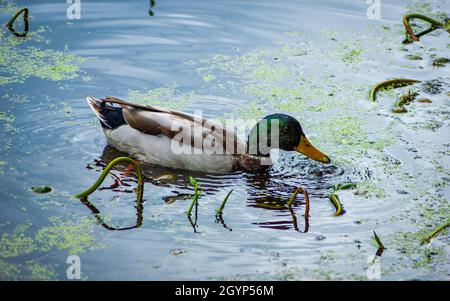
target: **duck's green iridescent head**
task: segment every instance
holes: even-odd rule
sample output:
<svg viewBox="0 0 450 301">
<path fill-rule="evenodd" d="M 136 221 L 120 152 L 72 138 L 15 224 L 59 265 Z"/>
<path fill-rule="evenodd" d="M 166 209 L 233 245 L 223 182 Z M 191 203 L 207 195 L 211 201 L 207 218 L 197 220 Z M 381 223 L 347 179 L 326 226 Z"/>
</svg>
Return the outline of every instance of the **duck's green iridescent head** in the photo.
<svg viewBox="0 0 450 301">
<path fill-rule="evenodd" d="M 262 156 L 270 156 L 270 149 L 281 149 L 287 151 L 297 151 L 314 160 L 324 163 L 329 163 L 330 161 L 329 157 L 314 147 L 306 137 L 299 122 L 294 118 L 285 114 L 278 113 L 266 116 L 255 125 L 250 132 L 247 142 L 247 153 Z"/>
</svg>

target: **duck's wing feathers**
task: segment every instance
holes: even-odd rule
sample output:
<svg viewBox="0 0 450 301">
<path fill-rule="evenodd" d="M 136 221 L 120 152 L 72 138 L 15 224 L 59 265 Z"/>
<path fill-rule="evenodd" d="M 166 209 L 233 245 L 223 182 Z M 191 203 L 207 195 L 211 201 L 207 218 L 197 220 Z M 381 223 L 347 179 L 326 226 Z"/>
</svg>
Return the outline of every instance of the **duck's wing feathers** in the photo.
<svg viewBox="0 0 450 301">
<path fill-rule="evenodd" d="M 119 104 L 123 109 L 123 116 L 128 125 L 137 130 L 145 134 L 152 135 L 157 135 L 162 134 L 172 139 L 183 130 L 190 130 L 191 137 L 191 145 L 196 148 L 202 147 L 204 151 L 211 153 L 217 153 L 221 151 L 228 154 L 241 154 L 245 152 L 245 144 L 237 138 L 234 132 L 228 130 L 221 125 L 210 120 L 180 111 L 154 106 L 150 106 L 135 104 L 113 97 L 106 97 L 103 101 Z M 216 144 L 222 142 L 221 147 Z M 186 143 L 186 139 L 182 141 Z"/>
</svg>

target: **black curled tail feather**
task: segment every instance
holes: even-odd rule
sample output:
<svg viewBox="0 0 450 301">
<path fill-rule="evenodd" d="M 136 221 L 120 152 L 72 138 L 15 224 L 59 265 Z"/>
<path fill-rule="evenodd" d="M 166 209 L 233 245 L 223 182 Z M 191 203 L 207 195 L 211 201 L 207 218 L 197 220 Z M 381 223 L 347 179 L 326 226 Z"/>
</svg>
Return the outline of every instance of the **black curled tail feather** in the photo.
<svg viewBox="0 0 450 301">
<path fill-rule="evenodd" d="M 122 113 L 122 108 L 109 105 L 104 101 L 88 96 L 87 101 L 93 112 L 95 113 L 99 120 L 101 125 L 104 129 L 114 129 L 121 126 L 126 124 L 125 120 Z"/>
</svg>

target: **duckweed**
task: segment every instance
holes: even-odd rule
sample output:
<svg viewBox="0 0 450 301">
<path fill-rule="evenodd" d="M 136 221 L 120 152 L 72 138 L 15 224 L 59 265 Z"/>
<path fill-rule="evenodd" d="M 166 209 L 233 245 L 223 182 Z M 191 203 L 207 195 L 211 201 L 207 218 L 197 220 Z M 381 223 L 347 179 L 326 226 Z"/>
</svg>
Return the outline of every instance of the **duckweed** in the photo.
<svg viewBox="0 0 450 301">
<path fill-rule="evenodd" d="M 64 219 L 59 217 L 53 217 L 49 219 L 50 225 L 40 228 L 34 236 L 29 236 L 28 225 L 20 225 L 15 228 L 12 233 L 3 233 L 0 239 L 2 243 L 0 247 L 0 258 L 5 258 L 16 257 L 34 252 L 48 252 L 55 249 L 60 250 L 65 250 L 72 254 L 79 254 L 98 249 L 100 248 L 93 234 L 95 223 L 92 219 L 84 218 L 77 220 Z"/>
<path fill-rule="evenodd" d="M 14 131 L 16 130 L 13 125 L 14 119 L 15 121 L 15 116 L 12 115 L 5 112 L 0 111 L 0 122 L 3 122 L 4 124 L 4 129 L 7 131 Z"/>
<path fill-rule="evenodd" d="M 0 175 L 3 175 L 4 173 L 4 169 L 3 169 L 5 165 L 6 167 L 7 163 L 6 161 L 0 161 Z"/>
<path fill-rule="evenodd" d="M 174 109 L 181 109 L 190 103 L 194 99 L 195 95 L 194 93 L 188 93 L 182 94 L 175 83 L 174 85 L 162 87 L 150 90 L 143 91 L 135 90 L 130 90 L 128 94 L 128 101 L 144 105 L 157 105 L 166 107 Z"/>
<path fill-rule="evenodd" d="M 28 33 L 27 38 L 19 39 L 13 35 L 9 34 L 3 30 L 0 33 L 0 71 L 2 74 L 0 77 L 0 85 L 5 85 L 13 83 L 24 83 L 27 78 L 34 77 L 49 80 L 56 81 L 72 79 L 77 77 L 80 70 L 79 66 L 86 61 L 86 58 L 82 58 L 75 55 L 69 54 L 67 50 L 61 51 L 48 49 L 44 50 L 30 43 L 44 43 L 45 39 L 42 34 L 46 31 L 46 27 L 39 27 L 36 31 Z"/>
<path fill-rule="evenodd" d="M 39 247 L 39 252 L 48 252 L 53 249 L 64 250 L 71 254 L 79 254 L 99 249 L 101 247 L 93 234 L 93 229 L 96 224 L 91 218 L 83 218 L 80 220 L 75 221 L 71 220 L 65 220 L 59 217 L 54 217 L 49 219 L 51 224 L 40 229 L 35 236 L 35 240 Z"/>
<path fill-rule="evenodd" d="M 34 252 L 37 248 L 37 247 L 33 238 L 26 235 L 28 227 L 27 225 L 19 225 L 10 233 L 5 233 L 1 235 L 0 240 L 0 258 L 4 258 L 3 259 L 16 257 Z"/>
<path fill-rule="evenodd" d="M 450 62 L 450 59 L 445 57 L 440 57 L 435 59 L 434 59 L 432 64 L 434 68 L 435 67 L 443 67 Z"/>
<path fill-rule="evenodd" d="M 19 8 L 14 2 L 13 0 L 1 0 L 0 3 L 0 13 L 3 14 L 11 14 L 17 11 Z"/>
<path fill-rule="evenodd" d="M 341 48 L 343 48 L 344 52 L 342 59 L 345 63 L 350 64 L 352 64 L 360 62 L 362 60 L 361 55 L 363 51 L 362 48 L 358 47 L 354 47 L 353 45 L 349 46 L 350 45 L 345 45 Z"/>
<path fill-rule="evenodd" d="M 366 197 L 371 197 L 382 198 L 386 197 L 386 191 L 381 187 L 380 183 L 377 183 L 373 181 L 367 180 L 363 181 L 362 181 L 357 184 L 357 189 L 356 194 L 365 196 Z"/>
<path fill-rule="evenodd" d="M 430 263 L 434 260 L 438 263 L 443 261 L 445 257 L 439 256 L 435 256 L 440 254 L 443 255 L 445 249 L 441 246 L 428 246 L 428 247 L 420 245 L 421 238 L 425 237 L 427 232 L 421 230 L 417 232 L 397 232 L 390 235 L 387 239 L 389 245 L 397 251 L 403 256 L 397 259 L 401 261 L 411 260 L 412 264 L 411 267 L 415 269 L 424 268 L 431 269 Z"/>
<path fill-rule="evenodd" d="M 44 264 L 39 262 L 35 260 L 29 260 L 31 261 L 26 261 L 22 266 L 23 272 L 26 276 L 28 273 L 30 281 L 31 280 L 37 281 L 42 280 L 50 280 L 55 279 L 56 275 L 57 275 L 56 271 L 56 267 L 50 264 Z"/>
</svg>

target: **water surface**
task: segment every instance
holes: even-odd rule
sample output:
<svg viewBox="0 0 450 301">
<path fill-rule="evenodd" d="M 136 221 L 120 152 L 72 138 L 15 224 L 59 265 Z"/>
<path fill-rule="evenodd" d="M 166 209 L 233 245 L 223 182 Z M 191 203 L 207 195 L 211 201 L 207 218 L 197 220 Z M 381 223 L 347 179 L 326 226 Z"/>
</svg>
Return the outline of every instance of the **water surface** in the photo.
<svg viewBox="0 0 450 301">
<path fill-rule="evenodd" d="M 149 1 L 82 1 L 81 20 L 67 20 L 65 1 L 1 1 L 14 6 L 1 12 L 1 23 L 5 24 L 16 8 L 28 7 L 30 11 L 30 40 L 7 49 L 6 56 L 31 48 L 55 51 L 59 54 L 44 52 L 51 58 L 61 54 L 61 76 L 41 76 L 38 71 L 45 68 L 40 55 L 35 55 L 23 66 L 11 69 L 2 65 L 1 75 L 22 80 L 1 85 L 1 126 L 0 279 L 66 279 L 67 255 L 77 255 L 81 257 L 83 279 L 99 280 L 300 279 L 366 279 L 367 259 L 377 251 L 372 234 L 375 229 L 388 248 L 382 255 L 382 279 L 449 279 L 448 233 L 443 234 L 428 246 L 416 247 L 419 237 L 448 220 L 449 172 L 448 67 L 436 68 L 431 67 L 433 57 L 448 56 L 448 35 L 441 30 L 413 45 L 404 46 L 401 18 L 411 4 L 416 10 L 423 7 L 408 1 L 382 1 L 382 20 L 368 20 L 366 1 L 206 1 L 157 1 L 149 16 Z M 180 108 L 189 112 L 200 109 L 209 118 L 256 118 L 277 110 L 298 117 L 310 139 L 333 158 L 333 164 L 325 166 L 292 153 L 282 153 L 279 162 L 265 175 L 238 173 L 223 175 L 190 172 L 145 165 L 146 182 L 143 206 L 136 206 L 133 188 L 137 184 L 133 175 L 125 175 L 123 188 L 98 190 L 85 204 L 70 196 L 87 188 L 96 180 L 105 164 L 121 154 L 107 145 L 99 124 L 85 101 L 87 95 L 98 97 L 110 95 Z M 371 85 L 394 76 L 440 81 L 440 88 L 432 93 L 419 85 L 413 86 L 422 96 L 432 98 L 432 104 L 412 103 L 405 114 L 392 114 L 389 109 L 403 90 L 380 94 L 377 104 L 370 103 L 367 94 Z M 188 178 L 192 174 L 206 193 L 200 198 L 195 228 L 185 215 L 192 193 Z M 329 197 L 333 185 L 349 181 L 358 183 L 358 189 L 339 192 L 347 213 L 336 218 Z M 277 208 L 285 203 L 299 184 L 308 188 L 311 200 L 309 227 L 305 227 L 304 198 L 300 195 L 291 210 Z M 231 188 L 232 192 L 221 222 L 214 219 L 215 210 Z M 45 184 L 54 188 L 50 194 L 35 194 L 30 187 Z M 432 2 L 432 14 L 450 7 L 448 1 Z M 2 43 L 14 37 L 2 26 Z M 93 206 L 101 212 L 102 224 L 92 213 Z M 133 227 L 138 219 L 138 227 L 117 232 L 110 228 Z M 410 60 L 408 54 L 419 54 L 422 60 Z M 124 165 L 114 172 L 120 177 Z M 78 67 L 67 72 L 66 65 Z M 110 177 L 104 187 L 114 183 Z"/>
</svg>

